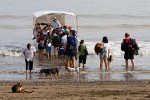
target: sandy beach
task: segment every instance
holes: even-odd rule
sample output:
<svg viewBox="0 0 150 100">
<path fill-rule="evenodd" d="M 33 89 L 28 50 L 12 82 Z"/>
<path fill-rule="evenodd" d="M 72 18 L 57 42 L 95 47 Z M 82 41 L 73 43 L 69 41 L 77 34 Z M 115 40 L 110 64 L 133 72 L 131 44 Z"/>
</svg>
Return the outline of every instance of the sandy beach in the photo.
<svg viewBox="0 0 150 100">
<path fill-rule="evenodd" d="M 23 83 L 23 87 L 35 91 L 32 93 L 13 93 L 11 92 L 11 88 L 14 84 L 18 82 L 19 81 L 1 81 L 0 84 L 0 100 L 61 100 L 59 99 L 64 100 L 150 100 L 150 82 L 149 80 L 139 81 L 93 81 L 89 82 L 85 81 L 65 81 L 67 82 L 60 80 L 62 81 L 56 81 L 56 80 L 52 82 L 51 81 L 47 81 L 41 80 L 43 81 L 24 81 Z"/>
<path fill-rule="evenodd" d="M 68 3 L 68 0 L 43 0 L 37 0 L 35 3 L 35 0 L 28 0 L 28 2 L 25 0 L 1 0 L 0 13 L 0 58 L 0 100 L 150 100 L 150 61 L 149 63 L 150 55 L 150 10 L 150 0 L 114 0 L 112 4 L 112 0 L 70 0 Z M 82 71 L 79 76 L 74 72 L 69 75 L 68 71 L 67 71 L 63 65 L 60 70 L 60 79 L 51 81 L 50 79 L 46 78 L 44 74 L 39 74 L 40 70 L 48 68 L 57 67 L 62 64 L 59 64 L 55 61 L 49 61 L 45 55 L 46 59 L 40 60 L 37 54 L 35 58 L 33 72 L 31 79 L 26 79 L 25 68 L 25 61 L 24 57 L 22 53 L 28 43 L 35 44 L 35 41 L 33 41 L 33 31 L 35 19 L 34 13 L 38 11 L 61 11 L 73 13 L 77 16 L 77 22 L 70 19 L 63 17 L 61 18 L 66 20 L 65 25 L 75 27 L 69 23 L 72 22 L 77 23 L 76 27 L 77 34 L 79 38 L 84 40 L 87 47 L 89 53 L 85 67 L 85 71 Z M 125 66 L 124 56 L 124 52 L 120 50 L 121 43 L 123 39 L 126 32 L 130 33 L 132 39 L 136 39 L 140 48 L 139 55 L 135 56 L 135 65 L 134 69 L 131 65 L 130 61 L 128 70 Z M 104 36 L 107 36 L 110 44 L 111 53 L 113 60 L 111 63 L 109 72 L 105 70 L 105 66 L 103 67 L 103 71 L 100 71 L 100 61 L 99 56 L 95 54 L 94 48 L 95 44 L 101 42 Z M 13 85 L 20 81 L 24 82 L 23 83 L 23 88 L 35 91 L 31 93 L 12 93 L 11 89 Z M 51 17 L 45 16 L 40 23 L 47 23 L 43 20 Z M 79 60 L 76 60 L 76 67 L 79 67 Z M 57 17 L 59 20 L 59 16 L 51 16 L 53 17 Z M 49 19 L 48 24 L 51 23 Z M 44 27 L 42 24 L 42 28 Z"/>
</svg>

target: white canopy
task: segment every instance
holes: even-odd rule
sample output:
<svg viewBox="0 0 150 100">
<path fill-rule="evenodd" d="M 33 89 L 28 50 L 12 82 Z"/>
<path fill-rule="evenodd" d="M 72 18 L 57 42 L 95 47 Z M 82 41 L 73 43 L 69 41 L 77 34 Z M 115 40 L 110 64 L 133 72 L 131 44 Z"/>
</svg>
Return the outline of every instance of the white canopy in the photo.
<svg viewBox="0 0 150 100">
<path fill-rule="evenodd" d="M 61 11 L 39 11 L 34 13 L 33 22 L 33 27 L 34 27 L 36 23 L 48 23 L 46 24 L 50 23 L 51 25 L 52 21 L 52 18 L 56 17 L 57 19 L 61 24 L 63 27 L 63 25 L 72 26 L 72 28 L 76 30 L 77 31 L 78 30 L 77 25 L 77 18 L 75 14 L 73 13 Z"/>
</svg>

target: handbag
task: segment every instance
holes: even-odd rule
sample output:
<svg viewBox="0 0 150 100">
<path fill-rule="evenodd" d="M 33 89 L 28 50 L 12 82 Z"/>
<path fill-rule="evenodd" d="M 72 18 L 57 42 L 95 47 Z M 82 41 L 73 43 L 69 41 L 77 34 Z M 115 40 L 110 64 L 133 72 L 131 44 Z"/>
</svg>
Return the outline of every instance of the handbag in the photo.
<svg viewBox="0 0 150 100">
<path fill-rule="evenodd" d="M 113 58 L 111 54 L 107 60 L 110 62 L 114 61 L 113 60 Z"/>
<path fill-rule="evenodd" d="M 89 55 L 87 48 L 85 46 L 85 55 Z"/>
</svg>

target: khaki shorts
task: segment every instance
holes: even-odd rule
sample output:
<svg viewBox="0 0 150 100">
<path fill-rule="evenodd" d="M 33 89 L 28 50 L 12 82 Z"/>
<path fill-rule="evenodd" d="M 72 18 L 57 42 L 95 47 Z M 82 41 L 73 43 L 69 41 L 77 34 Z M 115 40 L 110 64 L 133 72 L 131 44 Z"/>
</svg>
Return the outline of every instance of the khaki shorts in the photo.
<svg viewBox="0 0 150 100">
<path fill-rule="evenodd" d="M 58 55 L 58 47 L 51 46 L 51 55 Z"/>
</svg>

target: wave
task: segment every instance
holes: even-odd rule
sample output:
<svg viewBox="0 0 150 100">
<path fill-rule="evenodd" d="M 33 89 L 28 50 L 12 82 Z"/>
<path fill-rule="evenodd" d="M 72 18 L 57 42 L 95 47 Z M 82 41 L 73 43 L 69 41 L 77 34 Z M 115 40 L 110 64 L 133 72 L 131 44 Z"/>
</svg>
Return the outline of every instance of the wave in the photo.
<svg viewBox="0 0 150 100">
<path fill-rule="evenodd" d="M 0 19 L 6 19 L 4 20 L 9 19 L 19 19 L 28 18 L 32 18 L 29 16 L 17 15 L 2 15 L 1 14 Z"/>
<path fill-rule="evenodd" d="M 119 19 L 123 18 L 127 18 L 140 19 L 149 19 L 150 17 L 149 15 L 131 15 L 117 14 L 78 14 L 80 15 L 76 15 L 80 18 L 80 17 L 83 18 L 81 17 L 88 18 L 93 18 L 91 19 L 98 18 L 119 18 Z"/>
<path fill-rule="evenodd" d="M 22 56 L 23 55 L 22 51 L 23 53 L 23 48 L 21 47 L 8 45 L 4 45 L 6 46 L 1 46 L 0 49 L 0 56 Z"/>
<path fill-rule="evenodd" d="M 98 25 L 100 26 L 96 25 L 87 25 L 89 26 L 85 25 L 79 25 L 79 28 L 85 28 L 90 29 L 88 28 L 95 29 L 101 29 L 114 28 L 150 28 L 150 25 L 146 24 L 141 25 L 143 24 L 117 24 L 115 25 L 100 25 L 102 26 Z"/>
<path fill-rule="evenodd" d="M 141 25 L 143 24 L 117 24 L 115 25 L 100 25 L 102 26 L 98 25 L 79 25 L 79 28 L 83 28 L 87 29 L 91 28 L 92 29 L 100 29 L 115 28 L 150 28 L 150 25 L 146 24 Z M 0 29 L 31 29 L 32 27 L 32 25 L 0 25 Z"/>
<path fill-rule="evenodd" d="M 32 25 L 0 25 L 0 29 L 27 29 L 32 28 Z"/>
<path fill-rule="evenodd" d="M 150 42 L 138 41 L 139 49 L 140 47 L 139 52 L 139 56 L 150 56 Z M 121 41 L 110 41 L 109 44 L 110 42 L 110 47 L 111 51 L 110 49 L 112 55 L 115 56 L 120 56 L 124 54 L 124 53 L 125 52 L 121 51 L 120 46 Z M 96 43 L 97 42 L 89 42 L 91 41 L 84 43 L 87 45 L 87 49 L 88 49 L 90 55 L 95 55 L 94 48 L 94 47 Z"/>
<path fill-rule="evenodd" d="M 0 46 L 0 56 L 17 56 L 15 57 L 23 56 L 23 53 L 24 47 L 19 46 L 7 45 L 3 45 L 5 46 Z M 110 44 L 111 54 L 114 56 L 120 56 L 124 54 L 124 53 L 125 52 L 121 51 L 120 46 L 121 41 L 111 41 L 109 42 Z M 139 52 L 139 56 L 150 56 L 150 42 L 140 41 L 138 41 L 138 44 L 140 48 Z M 92 55 L 96 55 L 94 51 L 94 47 L 97 42 L 94 42 L 88 41 L 84 43 L 86 44 L 89 54 Z"/>
</svg>

